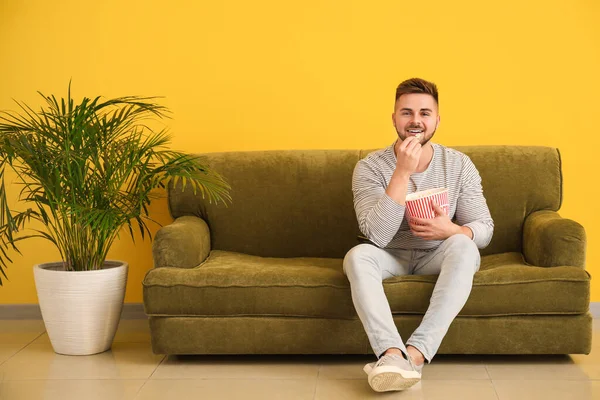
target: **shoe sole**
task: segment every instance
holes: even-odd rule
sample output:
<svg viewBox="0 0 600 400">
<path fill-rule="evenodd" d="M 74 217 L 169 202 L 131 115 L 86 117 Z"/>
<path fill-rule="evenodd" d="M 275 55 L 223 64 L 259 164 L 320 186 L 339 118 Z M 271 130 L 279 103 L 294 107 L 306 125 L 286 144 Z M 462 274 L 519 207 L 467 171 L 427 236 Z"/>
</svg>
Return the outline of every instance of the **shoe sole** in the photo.
<svg viewBox="0 0 600 400">
<path fill-rule="evenodd" d="M 372 374 L 373 368 L 366 364 L 363 369 L 368 375 L 368 381 L 371 388 L 377 392 L 394 391 L 399 391 L 407 389 L 418 383 L 421 379 L 420 374 L 416 371 L 404 371 L 394 367 L 388 367 L 384 366 L 378 367 L 374 374 Z"/>
<path fill-rule="evenodd" d="M 373 368 L 373 367 L 368 364 L 367 364 L 363 367 L 363 371 L 368 375 L 370 374 Z M 420 375 L 421 373 L 420 371 L 416 371 L 419 372 Z"/>
</svg>

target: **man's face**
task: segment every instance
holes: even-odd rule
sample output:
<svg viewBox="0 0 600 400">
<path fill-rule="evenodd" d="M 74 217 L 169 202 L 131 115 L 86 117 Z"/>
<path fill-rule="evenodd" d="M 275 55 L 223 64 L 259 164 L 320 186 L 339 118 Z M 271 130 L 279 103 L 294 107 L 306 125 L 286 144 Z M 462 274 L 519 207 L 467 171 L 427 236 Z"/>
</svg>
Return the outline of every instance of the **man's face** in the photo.
<svg viewBox="0 0 600 400">
<path fill-rule="evenodd" d="M 392 116 L 394 126 L 397 132 L 399 138 L 403 141 L 410 136 L 421 134 L 420 145 L 425 145 L 433 136 L 436 130 L 440 120 L 437 105 L 432 95 L 416 93 L 417 94 L 405 94 L 400 96 L 395 105 L 395 110 Z"/>
</svg>

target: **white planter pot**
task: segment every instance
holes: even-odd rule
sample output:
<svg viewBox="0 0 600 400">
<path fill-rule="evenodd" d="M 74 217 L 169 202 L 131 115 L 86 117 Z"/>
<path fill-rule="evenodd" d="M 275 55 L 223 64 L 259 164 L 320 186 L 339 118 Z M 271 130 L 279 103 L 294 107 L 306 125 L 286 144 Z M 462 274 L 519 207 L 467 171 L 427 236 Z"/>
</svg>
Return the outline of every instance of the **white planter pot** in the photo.
<svg viewBox="0 0 600 400">
<path fill-rule="evenodd" d="M 124 262 L 106 260 L 103 270 L 89 271 L 65 271 L 62 262 L 45 263 L 34 266 L 34 276 L 40 308 L 49 338 L 56 353 L 70 355 L 86 355 L 99 353 L 110 349 L 120 318 L 124 299 L 128 268 L 128 264 Z"/>
</svg>

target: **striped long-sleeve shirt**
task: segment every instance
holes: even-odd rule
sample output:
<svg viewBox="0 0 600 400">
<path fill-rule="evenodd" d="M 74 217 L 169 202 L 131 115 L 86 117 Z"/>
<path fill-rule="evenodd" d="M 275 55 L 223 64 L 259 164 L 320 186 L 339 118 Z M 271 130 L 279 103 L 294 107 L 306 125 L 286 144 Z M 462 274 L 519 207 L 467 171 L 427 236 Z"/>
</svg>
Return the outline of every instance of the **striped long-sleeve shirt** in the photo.
<svg viewBox="0 0 600 400">
<path fill-rule="evenodd" d="M 443 240 L 426 240 L 412 234 L 405 213 L 405 206 L 397 203 L 385 192 L 396 166 L 396 157 L 393 144 L 388 147 L 371 153 L 357 163 L 353 173 L 352 186 L 355 209 L 360 230 L 369 241 L 382 248 L 403 249 L 430 249 L 437 248 Z M 408 184 L 407 194 L 424 190 L 444 187 L 448 189 L 449 208 L 448 213 L 456 224 L 469 227 L 473 233 L 473 240 L 479 249 L 485 248 L 492 238 L 494 226 L 483 192 L 479 172 L 468 156 L 456 150 L 432 142 L 433 158 L 425 171 L 411 174 Z"/>
</svg>

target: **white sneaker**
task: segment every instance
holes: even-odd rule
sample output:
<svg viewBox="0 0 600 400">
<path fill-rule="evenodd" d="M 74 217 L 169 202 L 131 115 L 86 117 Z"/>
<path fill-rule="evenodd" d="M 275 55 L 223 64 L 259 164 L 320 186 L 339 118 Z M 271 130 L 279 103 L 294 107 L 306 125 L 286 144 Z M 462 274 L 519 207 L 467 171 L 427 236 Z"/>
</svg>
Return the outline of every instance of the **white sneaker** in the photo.
<svg viewBox="0 0 600 400">
<path fill-rule="evenodd" d="M 409 361 L 399 355 L 393 354 L 383 355 L 377 362 L 366 364 L 363 369 L 368 376 L 368 381 L 373 390 L 380 392 L 404 390 L 414 385 L 420 381 L 423 365 L 415 366 L 412 360 Z"/>
<path fill-rule="evenodd" d="M 363 371 L 368 375 L 377 363 L 378 362 L 367 363 L 363 368 Z M 420 365 L 415 365 L 413 361 L 413 366 L 417 372 L 421 373 L 422 375 L 422 370 L 425 363 L 424 363 Z"/>
</svg>

